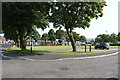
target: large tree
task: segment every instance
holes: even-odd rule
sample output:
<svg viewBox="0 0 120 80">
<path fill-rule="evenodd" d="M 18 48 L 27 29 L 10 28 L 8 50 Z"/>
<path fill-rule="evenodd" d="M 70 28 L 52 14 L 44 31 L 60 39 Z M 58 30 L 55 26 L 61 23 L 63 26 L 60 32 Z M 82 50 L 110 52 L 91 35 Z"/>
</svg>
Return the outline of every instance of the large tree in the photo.
<svg viewBox="0 0 120 80">
<path fill-rule="evenodd" d="M 75 42 L 78 41 L 79 41 L 79 34 L 75 32 L 73 32 L 73 35 Z"/>
<path fill-rule="evenodd" d="M 110 42 L 110 35 L 106 34 L 100 34 L 95 38 L 95 42 Z"/>
<path fill-rule="evenodd" d="M 66 30 L 72 45 L 73 51 L 76 51 L 76 47 L 75 42 L 73 35 L 73 29 L 76 28 L 81 28 L 85 29 L 87 26 L 87 29 L 90 25 L 90 23 L 91 19 L 95 18 L 102 17 L 103 13 L 102 14 L 103 7 L 107 4 L 104 2 L 53 2 L 55 3 L 51 3 L 51 14 L 52 12 L 51 19 L 51 23 L 52 21 L 55 28 L 60 27 L 64 27 Z"/>
<path fill-rule="evenodd" d="M 86 42 L 86 37 L 82 35 L 79 37 L 79 41 L 82 42 Z"/>
<path fill-rule="evenodd" d="M 64 30 L 62 30 L 60 29 L 56 31 L 56 39 L 63 40 L 65 40 L 65 37 L 66 35 Z"/>
<path fill-rule="evenodd" d="M 26 38 L 26 40 L 31 38 L 32 36 L 32 40 L 33 38 L 36 42 L 41 39 L 41 36 L 37 30 L 37 27 L 34 25 L 33 25 L 31 30 L 31 34 L 30 32 Z"/>
<path fill-rule="evenodd" d="M 68 35 L 66 31 L 65 33 L 65 41 L 66 39 L 68 46 L 70 41 L 70 40 Z"/>
<path fill-rule="evenodd" d="M 26 37 L 30 34 L 32 30 L 32 26 L 35 25 L 37 25 L 38 29 L 39 28 L 45 29 L 46 27 L 47 24 L 48 26 L 46 19 L 47 21 L 47 17 L 49 13 L 49 4 L 47 3 L 40 3 L 36 2 L 38 3 L 24 2 L 4 2 L 6 3 L 2 3 L 2 9 L 3 15 L 2 13 L 3 21 L 2 19 L 3 23 L 3 28 L 2 28 L 6 38 L 14 40 L 17 44 L 18 44 L 20 40 L 20 47 L 22 50 L 26 49 L 25 40 Z"/>
<path fill-rule="evenodd" d="M 118 42 L 118 38 L 116 34 L 114 33 L 113 32 L 110 36 L 110 42 L 114 43 L 117 42 Z"/>
<path fill-rule="evenodd" d="M 120 43 L 120 31 L 118 34 L 118 40 Z"/>
<path fill-rule="evenodd" d="M 56 40 L 56 36 L 54 30 L 52 29 L 50 29 L 48 33 L 49 40 L 51 41 L 55 41 Z"/>
<path fill-rule="evenodd" d="M 46 42 L 49 38 L 47 33 L 44 33 L 41 38 L 41 40 L 44 40 L 46 45 L 47 45 L 47 42 Z"/>
</svg>

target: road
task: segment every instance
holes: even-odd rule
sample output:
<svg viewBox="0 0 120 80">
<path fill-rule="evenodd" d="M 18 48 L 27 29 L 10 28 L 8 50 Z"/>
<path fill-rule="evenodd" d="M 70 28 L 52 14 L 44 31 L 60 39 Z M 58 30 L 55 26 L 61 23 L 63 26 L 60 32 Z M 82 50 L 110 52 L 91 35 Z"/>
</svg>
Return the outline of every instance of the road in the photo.
<svg viewBox="0 0 120 80">
<path fill-rule="evenodd" d="M 15 59 L 7 60 L 2 60 L 2 66 L 1 65 L 0 67 L 2 67 L 2 76 L 4 78 L 108 78 L 113 77 L 117 78 L 118 76 L 118 55 L 114 55 L 112 56 L 111 56 L 95 58 L 78 59 L 76 60 L 72 59 L 66 60 L 33 60 L 35 61 L 27 60 L 13 60 Z"/>
<path fill-rule="evenodd" d="M 5 52 L 3 51 L 7 49 L 12 45 L 10 44 L 0 44 L 0 60 L 5 59 L 7 59 L 6 56 L 5 56 L 1 53 Z"/>
<path fill-rule="evenodd" d="M 67 60 L 59 61 L 61 60 L 53 61 L 44 61 L 38 60 L 34 61 L 24 60 L 3 60 L 2 63 L 2 77 L 7 78 L 101 78 L 118 77 L 118 55 L 114 55 L 116 56 L 112 56 L 100 58 L 87 59 L 79 60 Z"/>
</svg>

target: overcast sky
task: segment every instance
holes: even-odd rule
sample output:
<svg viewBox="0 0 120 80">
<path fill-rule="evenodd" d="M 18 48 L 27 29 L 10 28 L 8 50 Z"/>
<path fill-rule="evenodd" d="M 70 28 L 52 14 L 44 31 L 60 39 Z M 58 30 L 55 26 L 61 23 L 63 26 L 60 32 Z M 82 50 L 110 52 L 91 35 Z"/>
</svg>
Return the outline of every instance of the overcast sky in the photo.
<svg viewBox="0 0 120 80">
<path fill-rule="evenodd" d="M 81 35 L 83 35 L 87 37 L 88 38 L 95 38 L 97 35 L 102 34 L 106 34 L 106 30 L 107 32 L 107 34 L 116 33 L 117 35 L 118 31 L 118 3 L 120 0 L 115 0 L 117 1 L 113 0 L 105 0 L 107 4 L 108 5 L 103 8 L 103 13 L 104 13 L 103 17 L 101 17 L 96 20 L 97 19 L 93 19 L 90 24 L 91 24 L 90 27 L 85 29 L 85 30 L 81 28 L 77 28 L 73 31 L 75 31 Z M 50 29 L 54 28 L 52 27 L 54 26 L 50 25 L 51 27 L 46 29 L 43 31 L 40 29 L 38 29 L 39 32 L 42 36 L 43 33 L 47 33 L 49 30 Z"/>
</svg>

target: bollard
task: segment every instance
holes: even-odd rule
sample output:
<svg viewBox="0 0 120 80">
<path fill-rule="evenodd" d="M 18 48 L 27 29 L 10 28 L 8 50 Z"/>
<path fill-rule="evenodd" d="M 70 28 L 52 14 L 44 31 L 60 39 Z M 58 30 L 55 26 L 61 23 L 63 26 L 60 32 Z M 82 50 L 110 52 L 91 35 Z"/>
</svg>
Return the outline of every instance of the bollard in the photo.
<svg viewBox="0 0 120 80">
<path fill-rule="evenodd" d="M 89 50 L 91 53 L 91 44 Z"/>
<path fill-rule="evenodd" d="M 31 54 L 32 52 L 32 45 L 30 51 L 31 49 Z"/>
<path fill-rule="evenodd" d="M 86 51 L 86 44 L 85 46 L 85 53 Z"/>
</svg>

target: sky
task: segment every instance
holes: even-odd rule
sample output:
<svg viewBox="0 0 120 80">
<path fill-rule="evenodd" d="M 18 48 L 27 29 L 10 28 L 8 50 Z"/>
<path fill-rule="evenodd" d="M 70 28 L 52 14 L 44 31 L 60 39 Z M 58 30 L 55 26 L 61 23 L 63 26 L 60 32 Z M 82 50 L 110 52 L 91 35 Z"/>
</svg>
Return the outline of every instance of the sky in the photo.
<svg viewBox="0 0 120 80">
<path fill-rule="evenodd" d="M 116 33 L 117 35 L 118 31 L 118 3 L 120 0 L 105 0 L 107 4 L 108 5 L 103 8 L 103 13 L 104 13 L 103 17 L 99 17 L 98 19 L 92 19 L 90 23 L 90 27 L 85 29 L 85 30 L 81 28 L 75 28 L 77 29 L 73 30 L 81 35 L 83 35 L 87 38 L 95 38 L 98 36 L 96 35 L 103 34 L 109 34 Z M 43 31 L 41 29 L 37 29 L 42 36 L 43 33 L 47 33 L 50 29 L 54 29 L 55 31 L 57 30 L 53 28 L 52 22 L 50 25 L 50 28 L 48 28 Z"/>
</svg>

